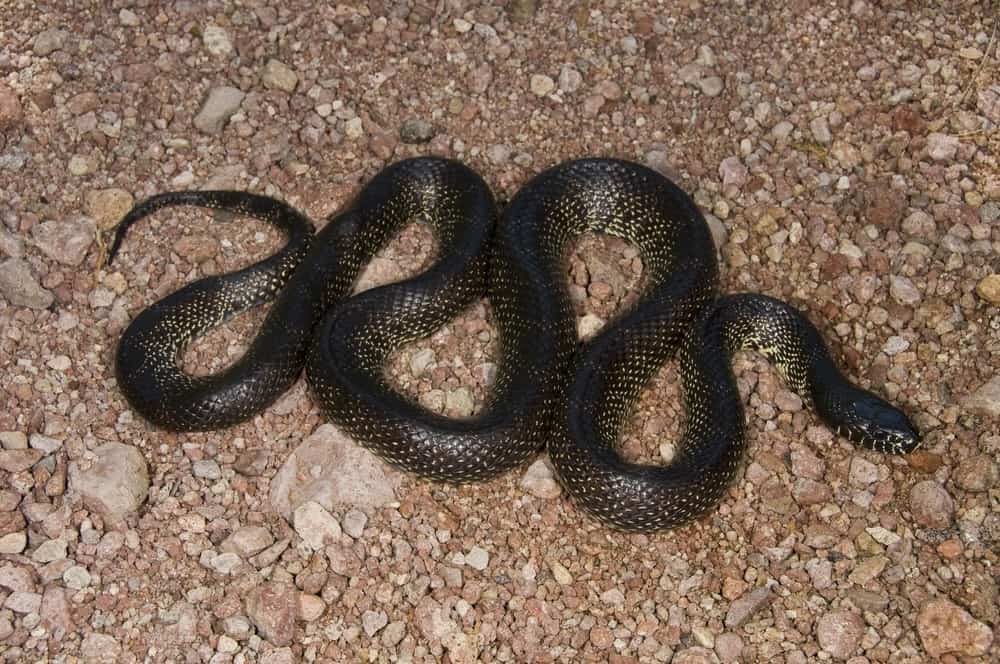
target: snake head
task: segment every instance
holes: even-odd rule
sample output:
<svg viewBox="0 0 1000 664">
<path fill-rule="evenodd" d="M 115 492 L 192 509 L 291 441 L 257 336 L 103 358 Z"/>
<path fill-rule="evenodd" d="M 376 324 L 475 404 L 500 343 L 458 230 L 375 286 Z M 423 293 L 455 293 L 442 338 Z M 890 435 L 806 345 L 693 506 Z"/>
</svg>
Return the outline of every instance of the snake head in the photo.
<svg viewBox="0 0 1000 664">
<path fill-rule="evenodd" d="M 861 389 L 852 387 L 847 393 L 825 405 L 825 417 L 835 428 L 838 434 L 863 447 L 884 453 L 897 454 L 905 454 L 914 451 L 920 444 L 920 434 L 904 413 L 876 395 Z"/>
</svg>

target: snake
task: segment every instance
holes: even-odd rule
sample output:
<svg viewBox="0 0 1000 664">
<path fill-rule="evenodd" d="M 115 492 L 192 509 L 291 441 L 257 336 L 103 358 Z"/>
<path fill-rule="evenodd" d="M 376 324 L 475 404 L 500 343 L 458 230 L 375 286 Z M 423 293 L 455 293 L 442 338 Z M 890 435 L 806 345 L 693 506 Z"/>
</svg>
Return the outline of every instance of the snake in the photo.
<svg viewBox="0 0 1000 664">
<path fill-rule="evenodd" d="M 542 171 L 517 190 L 502 210 L 481 175 L 456 160 L 427 156 L 400 160 L 383 168 L 317 233 L 307 217 L 275 198 L 236 191 L 186 191 L 157 193 L 134 206 L 117 225 L 107 263 L 114 259 L 130 226 L 163 207 L 193 205 L 253 217 L 279 228 L 287 239 L 275 254 L 235 272 L 199 278 L 140 312 L 122 334 L 115 355 L 116 380 L 130 406 L 154 426 L 173 431 L 202 431 L 228 427 L 253 417 L 286 392 L 304 371 L 311 392 L 326 417 L 387 463 L 426 479 L 455 483 L 485 481 L 518 467 L 546 450 L 557 478 L 573 502 L 602 523 L 623 531 L 650 532 L 683 526 L 714 511 L 735 479 L 748 447 L 743 401 L 732 368 L 734 354 L 750 349 L 764 356 L 828 427 L 863 449 L 902 455 L 919 447 L 921 436 L 903 410 L 849 380 L 838 367 L 816 326 L 792 305 L 760 293 L 719 294 L 719 261 L 708 224 L 689 194 L 661 173 L 638 163 L 617 158 L 587 157 L 563 162 Z M 459 419 L 432 412 L 401 393 L 385 374 L 392 352 L 441 328 L 475 301 L 485 297 L 492 308 L 498 348 L 496 377 L 480 412 Z M 571 244 L 587 232 L 616 236 L 637 247 L 645 282 L 635 302 L 586 343 L 578 339 L 566 273 Z M 670 360 L 677 360 L 686 422 L 673 459 L 664 465 L 628 462 L 618 449 L 622 432 L 644 386 Z M 406 225 L 416 220 L 428 224 L 438 246 L 435 263 L 412 278 L 351 294 L 362 267 Z M 197 377 L 182 370 L 178 357 L 192 340 L 244 311 L 270 301 L 270 309 L 244 355 L 221 372 Z"/>
</svg>

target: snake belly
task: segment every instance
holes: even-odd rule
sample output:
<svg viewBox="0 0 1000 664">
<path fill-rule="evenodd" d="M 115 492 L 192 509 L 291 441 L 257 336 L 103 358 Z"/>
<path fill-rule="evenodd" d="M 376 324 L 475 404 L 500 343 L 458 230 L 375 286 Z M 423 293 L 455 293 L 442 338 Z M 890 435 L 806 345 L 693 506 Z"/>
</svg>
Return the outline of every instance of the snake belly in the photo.
<svg viewBox="0 0 1000 664">
<path fill-rule="evenodd" d="M 815 327 L 791 306 L 763 295 L 743 294 L 718 298 L 718 261 L 707 225 L 690 196 L 662 175 L 631 161 L 593 158 L 564 162 L 536 176 L 518 191 L 493 227 L 496 209 L 489 189 L 476 174 L 454 161 L 421 157 L 387 166 L 311 243 L 308 222 L 282 204 L 263 214 L 264 198 L 210 191 L 163 195 L 140 204 L 119 227 L 115 249 L 128 225 L 158 206 L 195 203 L 249 212 L 289 230 L 289 244 L 273 258 L 236 274 L 196 282 L 144 311 L 124 334 L 118 353 L 118 379 L 128 400 L 146 418 L 166 429 L 193 430 L 224 427 L 262 410 L 294 381 L 304 365 L 310 386 L 324 413 L 382 459 L 422 477 L 449 482 L 481 481 L 518 466 L 546 446 L 558 477 L 575 503 L 606 524 L 623 530 L 650 531 L 681 526 L 713 509 L 733 481 L 746 447 L 742 402 L 731 369 L 732 354 L 749 347 L 773 361 L 791 388 L 810 401 L 826 424 L 862 447 L 901 454 L 919 445 L 919 435 L 901 411 L 851 383 L 839 372 Z M 399 394 L 384 377 L 385 360 L 400 345 L 428 335 L 484 294 L 492 305 L 499 343 L 497 378 L 483 411 L 473 418 L 453 419 L 431 413 Z M 586 231 L 611 234 L 636 244 L 644 266 L 645 287 L 638 301 L 586 344 L 578 344 L 566 277 L 568 243 Z M 621 430 L 640 390 L 665 361 L 678 357 L 688 423 L 675 460 L 663 467 L 626 463 L 616 451 Z M 177 367 L 178 350 L 194 335 L 245 308 L 272 297 L 278 298 L 249 352 L 234 367 L 215 376 L 194 379 Z M 362 265 L 408 221 L 416 217 L 428 222 L 440 247 L 437 263 L 417 277 L 346 297 Z M 254 289 L 240 285 L 258 274 Z"/>
</svg>

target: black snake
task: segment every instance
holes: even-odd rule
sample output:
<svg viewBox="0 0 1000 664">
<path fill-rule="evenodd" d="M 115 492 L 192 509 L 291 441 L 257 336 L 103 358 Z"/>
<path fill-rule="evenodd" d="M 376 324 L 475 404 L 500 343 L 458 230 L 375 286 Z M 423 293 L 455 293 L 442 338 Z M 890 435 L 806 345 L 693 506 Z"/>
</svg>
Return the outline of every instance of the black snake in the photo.
<svg viewBox="0 0 1000 664">
<path fill-rule="evenodd" d="M 731 356 L 742 348 L 754 348 L 775 363 L 791 388 L 813 403 L 818 414 L 831 427 L 861 446 L 893 454 L 916 449 L 920 437 L 903 413 L 876 396 L 851 384 L 836 368 L 815 327 L 788 305 L 764 295 L 717 296 L 718 262 L 707 224 L 691 199 L 672 182 L 644 166 L 616 159 L 584 159 L 562 163 L 534 177 L 498 215 L 491 191 L 477 174 L 455 161 L 427 157 L 400 161 L 384 169 L 314 237 L 310 221 L 287 205 L 266 197 L 237 192 L 168 192 L 138 203 L 118 225 L 108 260 L 114 257 L 129 226 L 160 207 L 196 205 L 251 215 L 287 232 L 287 244 L 273 256 L 237 272 L 197 280 L 139 313 L 121 338 L 116 357 L 117 380 L 130 404 L 153 425 L 185 432 L 235 425 L 263 409 L 291 386 L 305 366 L 308 382 L 326 415 L 387 462 L 423 477 L 452 482 L 482 480 L 516 467 L 546 447 L 562 484 L 578 504 L 603 521 L 620 529 L 645 531 L 682 525 L 714 508 L 733 479 L 745 449 L 743 405 L 730 366 Z M 473 301 L 485 295 L 494 309 L 499 341 L 498 373 L 484 412 L 470 419 L 450 419 L 427 411 L 394 391 L 383 374 L 387 358 L 398 346 L 433 332 Z M 565 279 L 568 242 L 588 231 L 613 234 L 637 245 L 647 281 L 638 302 L 587 343 L 579 344 Z M 628 463 L 615 451 L 620 432 L 640 389 L 669 358 L 678 356 L 688 423 L 675 459 L 664 467 Z M 360 269 L 399 229 L 416 217 L 430 223 L 440 248 L 438 261 L 418 277 L 348 296 Z M 180 370 L 177 357 L 189 340 L 240 312 L 273 298 L 272 307 L 247 353 L 235 364 L 214 376 L 194 377 Z"/>
</svg>

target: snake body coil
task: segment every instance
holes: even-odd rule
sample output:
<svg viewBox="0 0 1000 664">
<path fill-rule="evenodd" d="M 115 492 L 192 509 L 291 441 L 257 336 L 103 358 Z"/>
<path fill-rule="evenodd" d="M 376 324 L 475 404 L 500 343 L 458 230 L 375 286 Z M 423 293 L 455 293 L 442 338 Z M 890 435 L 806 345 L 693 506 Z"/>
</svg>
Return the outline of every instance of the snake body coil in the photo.
<svg viewBox="0 0 1000 664">
<path fill-rule="evenodd" d="M 395 163 L 378 174 L 314 239 L 309 222 L 288 206 L 264 197 L 230 192 L 166 193 L 141 202 L 118 226 L 112 257 L 129 225 L 154 210 L 170 205 L 195 204 L 250 214 L 287 230 L 289 243 L 274 256 L 237 273 L 196 281 L 141 313 L 124 334 L 117 353 L 117 379 L 132 406 L 155 425 L 174 430 L 200 430 L 225 427 L 257 413 L 288 388 L 305 366 L 309 384 L 326 414 L 383 459 L 423 477 L 454 482 L 482 480 L 516 467 L 546 446 L 561 481 L 578 504 L 603 521 L 620 529 L 646 531 L 679 526 L 713 509 L 731 482 L 745 450 L 743 405 L 730 368 L 732 353 L 752 347 L 774 362 L 791 387 L 810 401 L 827 424 L 863 447 L 892 453 L 907 453 L 919 444 L 919 436 L 902 412 L 846 380 L 836 368 L 815 328 L 789 305 L 761 295 L 717 296 L 718 265 L 706 223 L 691 199 L 668 179 L 636 163 L 610 159 L 585 159 L 563 163 L 540 174 L 518 192 L 502 214 L 494 236 L 495 205 L 488 187 L 475 173 L 450 159 L 418 158 Z M 428 335 L 485 293 L 493 307 L 499 340 L 498 376 L 482 414 L 460 421 L 432 414 L 397 394 L 383 377 L 386 358 L 401 344 Z M 635 243 L 643 260 L 647 284 L 638 302 L 587 343 L 579 345 L 564 274 L 568 243 L 587 230 L 611 234 Z M 675 459 L 665 467 L 626 463 L 615 450 L 621 429 L 640 388 L 674 354 L 679 356 L 688 425 Z M 221 374 L 197 379 L 181 371 L 176 358 L 188 340 L 240 311 L 277 297 L 252 347 L 238 363 Z M 346 297 L 362 265 L 408 221 L 426 219 L 437 237 L 440 256 L 436 264 L 418 277 Z"/>
</svg>

